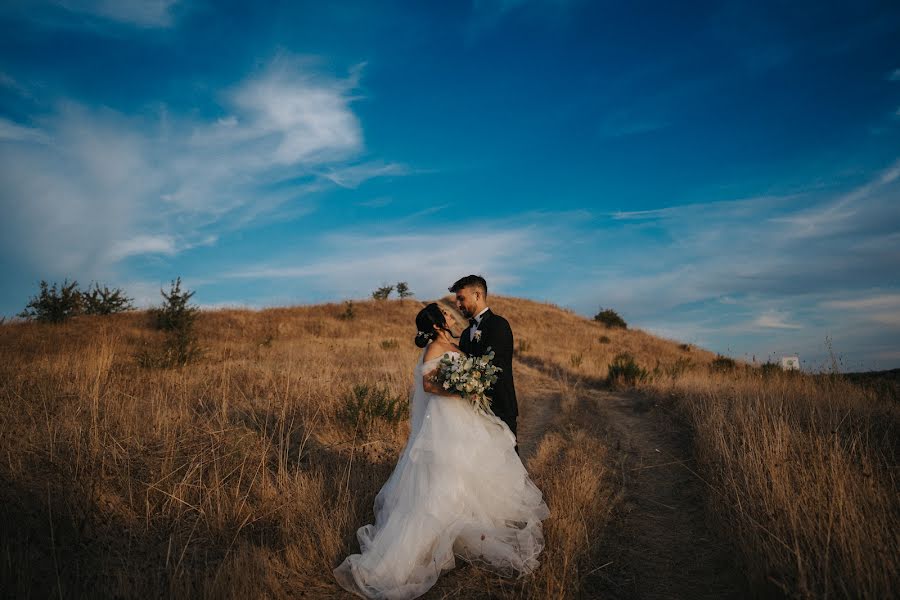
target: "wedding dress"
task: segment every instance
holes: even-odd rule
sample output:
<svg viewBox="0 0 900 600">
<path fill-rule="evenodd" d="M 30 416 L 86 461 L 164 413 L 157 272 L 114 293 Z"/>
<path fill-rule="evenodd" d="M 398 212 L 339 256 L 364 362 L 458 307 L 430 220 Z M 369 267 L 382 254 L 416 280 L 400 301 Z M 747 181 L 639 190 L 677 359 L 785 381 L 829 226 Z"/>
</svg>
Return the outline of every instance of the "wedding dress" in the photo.
<svg viewBox="0 0 900 600">
<path fill-rule="evenodd" d="M 375 498 L 375 523 L 363 526 L 356 532 L 362 553 L 349 556 L 333 572 L 342 588 L 364 597 L 397 600 L 419 597 L 432 587 L 441 573 L 455 567 L 455 556 L 508 576 L 532 572 L 538 565 L 537 558 L 543 547 L 542 523 L 549 513 L 540 490 L 533 484 L 514 448 L 515 438 L 507 426 L 496 416 L 477 413 L 467 400 L 424 392 L 422 377 L 437 365 L 441 357 L 423 362 L 424 350 L 414 371 L 414 390 L 411 400 L 411 429 L 408 441 L 392 474 Z"/>
</svg>

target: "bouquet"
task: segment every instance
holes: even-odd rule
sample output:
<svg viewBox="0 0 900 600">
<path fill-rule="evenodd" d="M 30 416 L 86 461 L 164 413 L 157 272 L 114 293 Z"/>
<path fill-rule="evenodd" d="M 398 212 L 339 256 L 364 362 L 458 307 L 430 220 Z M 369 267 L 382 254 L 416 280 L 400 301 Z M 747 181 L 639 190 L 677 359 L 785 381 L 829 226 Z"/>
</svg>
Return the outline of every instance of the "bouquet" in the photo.
<svg viewBox="0 0 900 600">
<path fill-rule="evenodd" d="M 487 391 L 491 388 L 496 381 L 501 368 L 492 364 L 494 357 L 494 352 L 488 347 L 488 354 L 481 356 L 465 356 L 461 354 L 445 355 L 440 361 L 433 376 L 433 381 L 446 390 L 458 393 L 473 404 L 475 409 L 486 414 L 493 414 L 490 408 L 490 399 L 487 395 Z"/>
</svg>

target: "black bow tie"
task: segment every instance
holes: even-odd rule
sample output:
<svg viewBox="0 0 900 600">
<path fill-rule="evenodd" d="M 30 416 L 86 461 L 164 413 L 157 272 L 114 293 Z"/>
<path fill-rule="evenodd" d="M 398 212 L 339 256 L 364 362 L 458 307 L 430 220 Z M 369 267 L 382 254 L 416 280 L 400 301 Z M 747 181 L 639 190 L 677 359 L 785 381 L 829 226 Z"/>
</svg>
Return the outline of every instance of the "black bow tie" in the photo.
<svg viewBox="0 0 900 600">
<path fill-rule="evenodd" d="M 478 321 L 474 318 L 470 318 L 469 321 L 471 327 L 477 327 L 478 323 Z"/>
</svg>

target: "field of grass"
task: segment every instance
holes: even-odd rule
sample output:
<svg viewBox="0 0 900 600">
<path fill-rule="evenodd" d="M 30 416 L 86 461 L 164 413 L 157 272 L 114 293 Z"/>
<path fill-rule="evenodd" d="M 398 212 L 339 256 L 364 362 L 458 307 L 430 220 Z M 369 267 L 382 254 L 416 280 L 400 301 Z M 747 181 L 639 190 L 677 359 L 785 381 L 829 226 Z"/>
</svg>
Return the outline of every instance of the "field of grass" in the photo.
<svg viewBox="0 0 900 600">
<path fill-rule="evenodd" d="M 388 476 L 405 441 L 407 423 L 358 402 L 361 397 L 401 406 L 407 399 L 419 350 L 411 343 L 420 302 L 408 301 L 356 302 L 353 320 L 345 319 L 343 304 L 274 309 L 204 311 L 196 328 L 204 354 L 197 363 L 174 369 L 142 369 L 135 356 L 162 343 L 146 312 L 79 318 L 60 326 L 16 322 L 0 326 L 0 497 L 5 508 L 0 521 L 0 582 L 17 597 L 343 597 L 330 572 L 355 546 L 355 528 L 371 521 L 372 499 Z M 441 579 L 434 596 L 530 598 L 591 597 L 591 574 L 601 568 L 621 483 L 615 472 L 616 458 L 580 389 L 606 389 L 607 367 L 620 352 L 629 352 L 649 374 L 634 392 L 655 397 L 693 436 L 696 476 L 707 482 L 709 515 L 727 532 L 760 594 L 773 589 L 795 596 L 883 597 L 896 584 L 900 541 L 897 476 L 898 405 L 845 380 L 761 375 L 756 371 L 709 372 L 713 354 L 633 330 L 609 329 L 555 306 L 495 296 L 491 306 L 510 320 L 515 333 L 517 390 L 525 417 L 542 427 L 531 432 L 522 458 L 553 511 L 545 526 L 547 545 L 540 570 L 530 577 L 508 582 L 467 566 Z"/>
<path fill-rule="evenodd" d="M 722 528 L 732 531 L 750 576 L 763 589 L 768 585 L 790 596 L 821 598 L 825 597 L 884 598 L 892 596 L 900 579 L 900 507 L 897 469 L 900 446 L 900 406 L 895 400 L 836 376 L 817 376 L 777 372 L 764 375 L 758 369 L 731 373 L 689 373 L 672 381 L 658 380 L 647 385 L 648 392 L 662 397 L 691 424 L 699 473 L 709 485 L 709 503 Z"/>
</svg>

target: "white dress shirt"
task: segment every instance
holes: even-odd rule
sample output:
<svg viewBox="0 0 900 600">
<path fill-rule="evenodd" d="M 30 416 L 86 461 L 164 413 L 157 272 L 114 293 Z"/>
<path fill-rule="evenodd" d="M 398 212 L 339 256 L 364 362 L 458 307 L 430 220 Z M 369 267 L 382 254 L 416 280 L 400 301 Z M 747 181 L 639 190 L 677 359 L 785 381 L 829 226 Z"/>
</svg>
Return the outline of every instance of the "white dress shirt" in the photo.
<svg viewBox="0 0 900 600">
<path fill-rule="evenodd" d="M 490 307 L 486 307 L 478 313 L 474 318 L 477 324 L 473 327 L 471 325 L 469 329 L 470 337 L 470 341 L 474 341 L 476 332 L 486 311 L 488 311 Z"/>
</svg>

